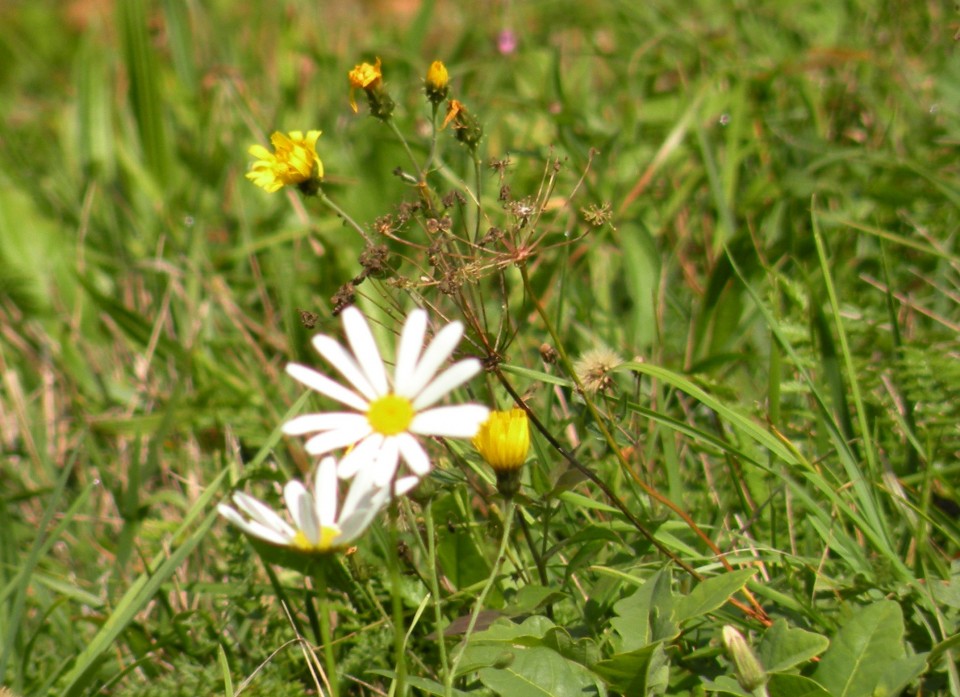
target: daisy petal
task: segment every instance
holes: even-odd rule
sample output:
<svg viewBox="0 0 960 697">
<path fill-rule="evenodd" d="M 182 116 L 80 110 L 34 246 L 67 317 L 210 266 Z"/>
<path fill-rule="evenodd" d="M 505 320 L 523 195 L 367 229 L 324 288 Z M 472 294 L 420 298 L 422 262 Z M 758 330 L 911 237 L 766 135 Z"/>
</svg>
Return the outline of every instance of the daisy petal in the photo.
<svg viewBox="0 0 960 697">
<path fill-rule="evenodd" d="M 429 473 L 431 466 L 429 458 L 426 452 L 419 442 L 407 432 L 396 436 L 400 455 L 406 463 L 410 470 L 415 474 L 422 477 Z"/>
<path fill-rule="evenodd" d="M 420 481 L 420 477 L 414 476 L 399 477 L 395 482 L 394 489 L 394 496 L 401 496 L 407 493 L 417 486 Z"/>
<path fill-rule="evenodd" d="M 382 435 L 373 433 L 361 441 L 342 458 L 338 466 L 338 476 L 342 479 L 350 479 L 365 467 L 371 464 L 375 459 L 384 439 Z"/>
<path fill-rule="evenodd" d="M 364 415 L 351 412 L 332 412 L 330 413 L 317 413 L 305 414 L 294 418 L 284 423 L 282 427 L 282 432 L 287 435 L 298 435 L 356 427 L 361 424 L 366 424 L 367 420 Z"/>
<path fill-rule="evenodd" d="M 311 341 L 320 355 L 324 358 L 335 368 L 367 399 L 371 401 L 380 396 L 371 384 L 364 372 L 360 369 L 352 356 L 333 338 L 323 335 L 318 335 Z"/>
<path fill-rule="evenodd" d="M 382 509 L 388 497 L 388 490 L 384 488 L 372 488 L 366 487 L 353 505 L 353 509 L 349 516 L 344 516 L 341 521 L 341 543 L 346 544 L 356 538 L 367 528 L 374 518 Z"/>
<path fill-rule="evenodd" d="M 398 394 L 405 395 L 414 394 L 408 389 L 408 384 L 415 371 L 420 354 L 423 349 L 425 333 L 427 325 L 427 315 L 425 311 L 418 309 L 410 313 L 404 325 L 396 355 L 394 388 Z"/>
<path fill-rule="evenodd" d="M 380 448 L 375 460 L 371 467 L 372 474 L 374 483 L 379 487 L 387 486 L 393 478 L 398 468 L 400 454 L 398 441 L 398 437 L 387 437 Z"/>
<path fill-rule="evenodd" d="M 304 496 L 309 496 L 305 486 L 299 481 L 295 480 L 291 480 L 284 486 L 283 493 L 284 500 L 296 528 L 303 529 L 303 520 L 300 516 L 301 500 Z"/>
<path fill-rule="evenodd" d="M 256 522 L 291 538 L 296 534 L 293 528 L 271 508 L 262 502 L 242 492 L 236 492 L 232 495 L 234 501 L 240 509 Z"/>
<path fill-rule="evenodd" d="M 439 407 L 422 412 L 415 416 L 408 431 L 419 435 L 464 438 L 471 438 L 475 436 L 480 426 L 489 416 L 489 409 L 483 406 L 471 404 Z"/>
<path fill-rule="evenodd" d="M 255 521 L 249 521 L 234 509 L 222 503 L 217 506 L 218 513 L 240 529 L 246 534 L 263 540 L 270 543 L 282 546 L 288 544 L 292 538 L 284 535 Z"/>
<path fill-rule="evenodd" d="M 412 402 L 414 409 L 418 411 L 431 405 L 447 394 L 466 382 L 480 371 L 481 365 L 478 359 L 466 359 L 451 366 L 427 384 Z"/>
<path fill-rule="evenodd" d="M 349 527 L 350 519 L 357 515 L 361 511 L 377 500 L 381 505 L 386 501 L 382 488 L 375 485 L 369 467 L 361 470 L 353 479 L 348 493 L 343 505 L 340 517 L 340 523 Z"/>
<path fill-rule="evenodd" d="M 320 525 L 324 527 L 328 527 L 337 521 L 338 495 L 337 464 L 333 457 L 325 457 L 320 462 L 315 473 L 314 490 L 314 498 Z"/>
<path fill-rule="evenodd" d="M 397 391 L 401 396 L 414 397 L 429 381 L 439 368 L 451 355 L 462 337 L 463 331 L 463 325 L 459 322 L 453 322 L 440 330 L 426 349 L 410 379 L 405 381 L 404 392 Z"/>
<path fill-rule="evenodd" d="M 358 367 L 368 379 L 374 390 L 380 395 L 386 394 L 390 390 L 382 358 L 367 321 L 359 310 L 352 306 L 344 310 L 342 314 L 344 329 L 348 343 L 353 351 Z"/>
<path fill-rule="evenodd" d="M 314 370 L 298 364 L 287 364 L 286 371 L 289 375 L 311 389 L 353 408 L 365 412 L 369 403 L 359 395 Z"/>
<path fill-rule="evenodd" d="M 309 439 L 305 445 L 306 451 L 313 455 L 321 455 L 343 447 L 353 445 L 370 434 L 371 430 L 369 423 L 359 423 L 349 427 L 323 432 Z"/>
</svg>

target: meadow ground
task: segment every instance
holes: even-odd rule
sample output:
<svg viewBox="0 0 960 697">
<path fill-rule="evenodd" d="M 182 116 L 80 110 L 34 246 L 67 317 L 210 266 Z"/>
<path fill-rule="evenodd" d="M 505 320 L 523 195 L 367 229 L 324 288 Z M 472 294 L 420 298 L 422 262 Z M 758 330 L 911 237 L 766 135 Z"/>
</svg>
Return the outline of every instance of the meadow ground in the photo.
<svg viewBox="0 0 960 697">
<path fill-rule="evenodd" d="M 15 695 L 533 695 L 960 695 L 960 345 L 959 15 L 951 3 L 850 1 L 789 3 L 626 1 L 404 2 L 50 0 L 0 4 L 0 680 Z M 469 437 L 419 437 L 432 473 L 388 504 L 353 480 L 374 514 L 346 548 L 323 554 L 256 542 L 216 512 L 236 489 L 283 510 L 283 484 L 321 476 L 302 436 L 280 432 L 298 414 L 341 408 L 284 372 L 292 360 L 341 379 L 310 344 L 317 333 L 343 340 L 342 308 L 360 308 L 389 364 L 411 365 L 392 346 L 414 307 L 425 308 L 431 334 L 456 321 L 466 328 L 455 357 L 484 367 L 442 400 L 519 412 L 532 437 L 494 430 L 478 451 Z M 295 136 L 318 128 L 319 164 Z M 261 158 L 261 184 L 283 186 L 271 194 L 244 175 Z M 294 133 L 294 144 L 274 152 L 270 136 Z M 487 463 L 522 468 L 495 475 Z"/>
</svg>

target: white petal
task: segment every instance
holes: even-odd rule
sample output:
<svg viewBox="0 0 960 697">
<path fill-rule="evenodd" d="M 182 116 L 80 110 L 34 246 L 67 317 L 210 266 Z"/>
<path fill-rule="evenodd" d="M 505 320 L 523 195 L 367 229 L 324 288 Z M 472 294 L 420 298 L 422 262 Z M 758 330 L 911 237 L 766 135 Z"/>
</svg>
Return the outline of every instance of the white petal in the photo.
<svg viewBox="0 0 960 697">
<path fill-rule="evenodd" d="M 256 522 L 292 539 L 295 533 L 289 524 L 272 509 L 264 503 L 242 492 L 234 492 L 233 499 L 240 509 Z"/>
<path fill-rule="evenodd" d="M 314 486 L 314 498 L 320 525 L 326 528 L 337 522 L 338 494 L 337 463 L 334 457 L 325 457 L 320 462 L 315 473 Z"/>
<path fill-rule="evenodd" d="M 394 389 L 401 395 L 411 394 L 407 386 L 414 374 L 420 354 L 424 347 L 424 340 L 427 323 L 427 313 L 421 309 L 416 309 L 409 314 L 403 328 L 396 355 L 396 360 L 394 376 Z"/>
<path fill-rule="evenodd" d="M 387 486 L 393 478 L 399 464 L 399 445 L 396 437 L 386 437 L 383 443 L 372 466 L 373 481 L 377 486 L 382 487 Z"/>
<path fill-rule="evenodd" d="M 368 423 L 360 423 L 354 426 L 321 433 L 308 440 L 305 445 L 307 452 L 313 455 L 321 455 L 343 447 L 353 445 L 368 435 L 372 430 Z"/>
<path fill-rule="evenodd" d="M 408 430 L 412 433 L 422 435 L 463 438 L 472 438 L 489 415 L 489 409 L 484 406 L 472 404 L 441 407 L 427 410 L 416 415 Z"/>
<path fill-rule="evenodd" d="M 283 424 L 282 432 L 287 435 L 301 435 L 318 432 L 336 430 L 367 423 L 366 415 L 353 412 L 330 412 L 328 413 L 314 413 L 298 416 Z"/>
<path fill-rule="evenodd" d="M 405 476 L 397 479 L 394 486 L 394 496 L 401 496 L 407 493 L 419 484 L 420 477 L 414 476 Z"/>
<path fill-rule="evenodd" d="M 463 325 L 458 322 L 452 322 L 446 326 L 436 335 L 431 343 L 424 352 L 414 372 L 408 380 L 404 380 L 404 391 L 397 390 L 398 394 L 412 398 L 427 384 L 440 367 L 451 355 L 462 337 L 463 331 Z"/>
<path fill-rule="evenodd" d="M 343 505 L 339 521 L 342 526 L 350 527 L 350 519 L 357 514 L 358 509 L 362 509 L 370 506 L 372 501 L 382 494 L 382 488 L 375 485 L 369 468 L 362 468 L 352 480 L 349 491 Z"/>
<path fill-rule="evenodd" d="M 418 411 L 431 405 L 461 385 L 469 380 L 479 372 L 481 368 L 480 362 L 476 359 L 466 359 L 451 366 L 429 383 L 416 397 L 412 402 L 415 410 Z"/>
<path fill-rule="evenodd" d="M 373 464 L 385 438 L 378 433 L 372 433 L 348 452 L 342 458 L 338 466 L 338 476 L 342 479 L 349 479 L 355 476 L 360 470 Z"/>
<path fill-rule="evenodd" d="M 230 522 L 241 529 L 245 534 L 262 539 L 273 544 L 281 545 L 285 545 L 289 544 L 292 538 L 284 535 L 255 521 L 249 521 L 234 509 L 222 503 L 217 506 L 218 512 Z"/>
<path fill-rule="evenodd" d="M 382 358 L 366 319 L 358 309 L 352 306 L 344 310 L 342 314 L 345 334 L 356 359 L 357 364 L 378 394 L 382 395 L 390 392 L 385 369 Z"/>
<path fill-rule="evenodd" d="M 363 533 L 375 517 L 383 508 L 388 498 L 388 490 L 384 488 L 375 488 L 366 490 L 356 503 L 349 517 L 345 517 L 341 522 L 341 529 L 342 533 L 339 543 L 346 544 L 353 540 Z"/>
<path fill-rule="evenodd" d="M 301 499 L 306 496 L 310 496 L 305 487 L 300 481 L 295 480 L 291 480 L 284 486 L 283 493 L 284 500 L 296 528 L 302 530 L 303 528 L 303 521 L 301 515 Z"/>
<path fill-rule="evenodd" d="M 317 335 L 312 342 L 317 351 L 335 368 L 367 399 L 372 401 L 379 395 L 370 383 L 367 377 L 359 367 L 352 356 L 333 338 L 323 335 Z"/>
<path fill-rule="evenodd" d="M 310 368 L 297 364 L 287 364 L 286 371 L 289 375 L 306 386 L 326 396 L 362 412 L 366 411 L 369 403 L 358 394 Z"/>
<path fill-rule="evenodd" d="M 419 476 L 424 476 L 430 471 L 431 465 L 428 455 L 417 439 L 407 433 L 403 433 L 396 436 L 398 446 L 400 454 L 410 470 L 415 474 Z"/>
</svg>

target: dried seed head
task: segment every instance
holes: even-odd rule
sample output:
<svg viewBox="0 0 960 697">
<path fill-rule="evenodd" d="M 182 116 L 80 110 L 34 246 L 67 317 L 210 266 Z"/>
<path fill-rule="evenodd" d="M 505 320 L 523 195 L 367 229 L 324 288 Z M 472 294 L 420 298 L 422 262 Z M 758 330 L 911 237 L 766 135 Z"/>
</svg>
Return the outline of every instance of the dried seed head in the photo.
<svg viewBox="0 0 960 697">
<path fill-rule="evenodd" d="M 574 371 L 588 393 L 595 393 L 610 389 L 613 385 L 613 379 L 610 374 L 613 369 L 623 363 L 622 358 L 609 348 L 601 347 L 586 352 L 574 363 Z"/>
</svg>

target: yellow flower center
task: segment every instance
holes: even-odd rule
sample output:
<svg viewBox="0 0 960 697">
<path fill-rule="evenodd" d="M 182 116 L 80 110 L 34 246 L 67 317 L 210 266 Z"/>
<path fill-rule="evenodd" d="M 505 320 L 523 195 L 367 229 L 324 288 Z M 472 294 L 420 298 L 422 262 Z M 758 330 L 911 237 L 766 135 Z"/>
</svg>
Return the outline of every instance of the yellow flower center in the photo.
<svg viewBox="0 0 960 697">
<path fill-rule="evenodd" d="M 298 530 L 292 542 L 292 546 L 298 549 L 309 552 L 328 552 L 334 549 L 333 540 L 342 533 L 339 528 L 335 526 L 320 528 L 320 539 L 316 544 L 312 544 L 303 532 Z"/>
<path fill-rule="evenodd" d="M 367 415 L 368 421 L 375 432 L 385 436 L 391 436 L 406 431 L 412 423 L 415 413 L 412 403 L 407 398 L 392 394 L 388 394 L 373 401 L 368 408 Z"/>
</svg>

